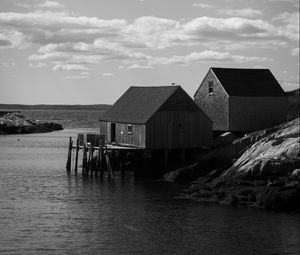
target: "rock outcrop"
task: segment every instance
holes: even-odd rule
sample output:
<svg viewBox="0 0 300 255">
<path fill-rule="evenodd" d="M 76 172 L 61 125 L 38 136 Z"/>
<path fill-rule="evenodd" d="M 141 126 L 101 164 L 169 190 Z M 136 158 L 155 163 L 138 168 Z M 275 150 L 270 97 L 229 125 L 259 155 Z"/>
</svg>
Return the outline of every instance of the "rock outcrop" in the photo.
<svg viewBox="0 0 300 255">
<path fill-rule="evenodd" d="M 234 140 L 232 143 L 225 146 L 216 148 L 201 156 L 198 162 L 191 166 L 178 170 L 173 175 L 169 173 L 165 176 L 167 180 L 180 182 L 186 179 L 191 182 L 192 177 L 195 177 L 190 187 L 186 190 L 186 194 L 206 202 L 218 202 L 224 204 L 239 204 L 259 207 L 287 209 L 300 209 L 300 117 L 276 127 L 256 132 L 249 134 L 242 138 Z"/>
<path fill-rule="evenodd" d="M 62 130 L 63 128 L 60 124 L 49 122 L 43 122 L 34 120 L 23 114 L 15 112 L 16 113 L 10 113 L 3 115 L 5 116 L 0 117 L 0 134 L 19 134 L 36 133 L 51 132 L 57 130 Z"/>
</svg>

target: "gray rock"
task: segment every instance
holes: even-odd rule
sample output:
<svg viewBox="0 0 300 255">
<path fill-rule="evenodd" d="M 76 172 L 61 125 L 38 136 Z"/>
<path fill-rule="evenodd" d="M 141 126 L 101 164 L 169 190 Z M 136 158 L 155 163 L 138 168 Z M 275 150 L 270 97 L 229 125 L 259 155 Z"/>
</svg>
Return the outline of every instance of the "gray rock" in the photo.
<svg viewBox="0 0 300 255">
<path fill-rule="evenodd" d="M 227 132 L 225 133 L 224 133 L 217 137 L 215 141 L 214 142 L 214 147 L 218 147 L 230 144 L 236 139 L 235 135 L 231 132 Z"/>
</svg>

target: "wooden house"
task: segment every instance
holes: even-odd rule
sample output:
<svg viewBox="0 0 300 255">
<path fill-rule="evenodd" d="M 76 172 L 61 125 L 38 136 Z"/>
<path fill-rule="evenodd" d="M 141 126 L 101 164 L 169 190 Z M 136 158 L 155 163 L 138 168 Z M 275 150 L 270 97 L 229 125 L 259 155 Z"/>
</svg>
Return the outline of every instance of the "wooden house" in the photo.
<svg viewBox="0 0 300 255">
<path fill-rule="evenodd" d="M 283 90 L 269 69 L 247 69 L 219 68 L 211 67 L 194 95 L 194 100 L 199 106 L 209 117 L 213 123 L 213 131 L 220 131 L 247 132 L 268 128 L 286 121 L 287 111 L 287 101 Z"/>
<path fill-rule="evenodd" d="M 212 141 L 212 122 L 202 111 L 188 94 L 179 86 L 163 86 L 159 87 L 130 87 L 100 119 L 100 132 L 106 135 L 107 143 L 128 146 L 138 147 L 151 150 L 168 149 L 178 149 L 207 147 L 211 145 Z"/>
</svg>

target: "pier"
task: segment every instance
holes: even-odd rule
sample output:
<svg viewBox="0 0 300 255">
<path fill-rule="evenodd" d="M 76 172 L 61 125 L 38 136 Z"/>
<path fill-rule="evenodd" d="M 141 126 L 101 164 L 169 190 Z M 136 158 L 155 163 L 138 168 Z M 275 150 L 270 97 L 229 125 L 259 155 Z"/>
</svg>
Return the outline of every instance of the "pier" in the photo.
<svg viewBox="0 0 300 255">
<path fill-rule="evenodd" d="M 73 173 L 76 175 L 81 171 L 82 175 L 86 176 L 105 177 L 112 179 L 115 175 L 115 171 L 119 171 L 122 177 L 124 176 L 126 171 L 132 171 L 136 177 L 158 177 L 171 170 L 177 169 L 177 168 L 186 164 L 190 161 L 195 154 L 199 153 L 199 149 L 164 149 L 152 150 L 142 147 L 126 146 L 115 143 L 108 143 L 104 134 L 78 134 L 77 139 L 73 140 L 70 136 L 69 141 L 67 157 L 66 169 L 69 174 Z"/>
<path fill-rule="evenodd" d="M 81 167 L 82 171 L 82 175 L 89 176 L 98 176 L 103 177 L 106 170 L 108 178 L 114 178 L 114 170 L 120 170 L 123 176 L 125 169 L 125 162 L 129 155 L 131 155 L 134 162 L 132 163 L 136 164 L 140 162 L 139 155 L 140 157 L 143 150 L 143 148 L 134 147 L 130 146 L 123 146 L 112 144 L 108 144 L 105 140 L 105 135 L 101 134 L 78 134 L 75 141 L 69 136 L 68 154 L 67 158 L 66 169 L 68 173 L 74 172 L 77 176 L 79 169 L 79 158 L 83 159 L 82 160 Z M 82 155 L 79 157 L 80 152 Z"/>
</svg>

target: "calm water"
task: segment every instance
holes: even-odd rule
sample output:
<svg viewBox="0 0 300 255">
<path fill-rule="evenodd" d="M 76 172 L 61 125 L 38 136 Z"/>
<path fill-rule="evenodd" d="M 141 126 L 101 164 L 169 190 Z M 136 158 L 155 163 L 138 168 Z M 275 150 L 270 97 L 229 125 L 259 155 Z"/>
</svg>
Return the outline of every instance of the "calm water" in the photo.
<svg viewBox="0 0 300 255">
<path fill-rule="evenodd" d="M 205 254 L 299 254 L 299 214 L 276 213 L 246 208 L 236 208 L 213 205 L 204 205 L 194 201 L 180 198 L 180 191 L 182 187 L 160 181 L 150 181 L 136 180 L 128 173 L 123 181 L 118 175 L 113 181 L 85 178 L 65 174 L 65 170 L 68 136 L 75 136 L 78 132 L 98 130 L 96 118 L 101 112 L 65 112 L 35 111 L 26 113 L 41 119 L 51 118 L 64 124 L 68 128 L 62 131 L 44 134 L 0 136 L 0 254 Z"/>
</svg>

